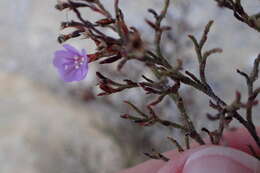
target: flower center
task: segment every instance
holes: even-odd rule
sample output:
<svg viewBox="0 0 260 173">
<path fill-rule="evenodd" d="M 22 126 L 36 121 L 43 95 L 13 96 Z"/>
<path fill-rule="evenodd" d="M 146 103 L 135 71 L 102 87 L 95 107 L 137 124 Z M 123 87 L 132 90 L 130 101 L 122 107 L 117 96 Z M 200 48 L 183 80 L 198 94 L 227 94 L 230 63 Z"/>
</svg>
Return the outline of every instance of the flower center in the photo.
<svg viewBox="0 0 260 173">
<path fill-rule="evenodd" d="M 84 58 L 82 57 L 75 57 L 74 60 L 74 67 L 75 69 L 79 69 L 83 64 L 84 62 Z"/>
</svg>

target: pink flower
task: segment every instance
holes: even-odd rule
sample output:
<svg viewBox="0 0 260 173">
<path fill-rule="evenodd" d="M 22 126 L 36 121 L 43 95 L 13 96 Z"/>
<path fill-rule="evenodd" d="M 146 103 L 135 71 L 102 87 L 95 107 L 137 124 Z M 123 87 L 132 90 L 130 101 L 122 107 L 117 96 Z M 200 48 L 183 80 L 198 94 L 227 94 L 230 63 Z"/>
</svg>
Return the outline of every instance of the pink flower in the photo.
<svg viewBox="0 0 260 173">
<path fill-rule="evenodd" d="M 76 49 L 70 45 L 66 44 L 62 46 L 67 50 L 59 50 L 54 53 L 54 57 L 53 64 L 58 70 L 59 73 L 62 79 L 66 82 L 80 81 L 84 79 L 86 77 L 88 70 L 88 57 L 86 53 L 85 49 L 84 49 L 80 52 Z"/>
</svg>

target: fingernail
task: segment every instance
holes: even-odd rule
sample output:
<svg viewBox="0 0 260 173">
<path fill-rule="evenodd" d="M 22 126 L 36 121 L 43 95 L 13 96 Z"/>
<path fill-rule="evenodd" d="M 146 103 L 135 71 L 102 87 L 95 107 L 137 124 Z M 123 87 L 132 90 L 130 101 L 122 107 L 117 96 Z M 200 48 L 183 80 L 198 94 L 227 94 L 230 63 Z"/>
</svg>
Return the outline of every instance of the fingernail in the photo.
<svg viewBox="0 0 260 173">
<path fill-rule="evenodd" d="M 260 173 L 260 161 L 246 153 L 235 149 L 221 146 L 200 146 L 202 147 L 192 149 L 187 151 L 175 158 L 171 160 L 158 170 L 158 173 Z"/>
<path fill-rule="evenodd" d="M 251 156 L 243 152 L 230 148 L 218 146 L 210 146 L 212 147 L 205 148 L 195 152 L 190 155 L 186 161 L 184 165 L 182 173 L 260 173 L 260 163 L 258 160 Z"/>
</svg>

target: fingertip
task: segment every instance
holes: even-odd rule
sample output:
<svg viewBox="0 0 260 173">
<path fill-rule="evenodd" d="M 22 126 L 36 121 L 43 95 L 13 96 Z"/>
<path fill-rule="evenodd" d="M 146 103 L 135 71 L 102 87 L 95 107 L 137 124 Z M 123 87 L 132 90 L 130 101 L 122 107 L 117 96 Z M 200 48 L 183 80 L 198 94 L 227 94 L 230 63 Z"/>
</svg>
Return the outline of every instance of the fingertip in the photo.
<svg viewBox="0 0 260 173">
<path fill-rule="evenodd" d="M 226 147 L 218 146 L 210 146 L 208 147 L 200 148 L 199 150 L 195 150 L 187 154 L 182 159 L 176 160 L 171 161 L 161 168 L 158 173 L 215 173 L 220 173 L 218 172 L 225 173 L 256 173 L 260 171 L 260 162 L 253 157 L 241 151 Z"/>
<path fill-rule="evenodd" d="M 260 154 L 260 149 L 257 145 L 255 141 L 251 135 L 247 130 L 248 129 L 242 128 L 238 128 L 233 131 L 226 131 L 223 136 L 223 144 L 228 146 L 229 147 L 234 148 L 240 150 L 249 154 L 252 154 L 252 152 L 249 147 L 249 145 L 254 148 L 255 152 L 258 154 Z M 258 134 L 260 134 L 260 127 L 257 127 L 256 129 Z"/>
</svg>

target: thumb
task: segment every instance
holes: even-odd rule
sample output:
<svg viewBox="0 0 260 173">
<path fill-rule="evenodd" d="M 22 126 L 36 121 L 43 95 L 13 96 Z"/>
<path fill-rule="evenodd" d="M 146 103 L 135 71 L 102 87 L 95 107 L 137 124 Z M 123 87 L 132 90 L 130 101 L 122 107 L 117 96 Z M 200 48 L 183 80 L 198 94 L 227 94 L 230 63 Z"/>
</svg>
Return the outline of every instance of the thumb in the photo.
<svg viewBox="0 0 260 173">
<path fill-rule="evenodd" d="M 176 169 L 176 160 L 170 161 L 163 167 L 159 171 L 158 173 L 260 173 L 260 161 L 249 155 L 248 154 L 235 149 L 219 146 L 212 146 L 204 148 L 191 153 L 186 157 L 181 169 Z"/>
</svg>

